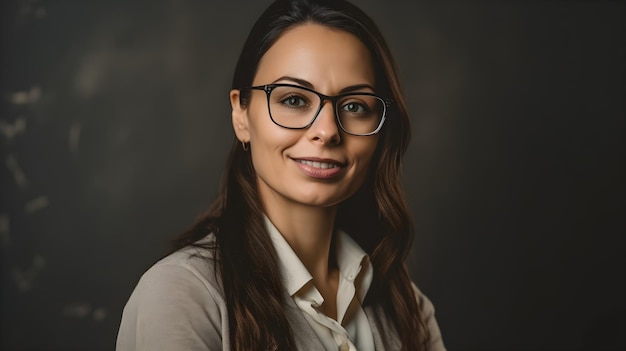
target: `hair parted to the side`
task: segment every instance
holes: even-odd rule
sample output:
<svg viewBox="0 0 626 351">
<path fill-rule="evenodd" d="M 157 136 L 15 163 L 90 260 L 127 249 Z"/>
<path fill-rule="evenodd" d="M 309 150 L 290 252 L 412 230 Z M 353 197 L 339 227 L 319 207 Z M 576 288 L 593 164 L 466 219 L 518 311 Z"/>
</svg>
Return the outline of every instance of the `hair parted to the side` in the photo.
<svg viewBox="0 0 626 351">
<path fill-rule="evenodd" d="M 374 272 L 374 280 L 364 303 L 382 306 L 393 322 L 402 342 L 403 350 L 425 350 L 428 337 L 411 283 L 405 261 L 413 239 L 413 226 L 402 188 L 401 175 L 401 160 L 410 140 L 410 127 L 405 102 L 391 53 L 375 23 L 360 9 L 345 0 L 278 0 L 271 4 L 254 25 L 244 45 L 235 69 L 231 88 L 237 89 L 251 85 L 262 57 L 284 32 L 297 25 L 313 23 L 348 32 L 356 36 L 370 50 L 376 76 L 376 94 L 393 99 L 385 124 L 380 132 L 380 138 L 368 177 L 359 191 L 349 199 L 339 205 L 336 224 L 354 238 L 370 256 Z M 173 243 L 173 251 L 190 245 L 213 231 L 217 243 L 208 249 L 214 250 L 216 273 L 221 279 L 228 307 L 231 346 L 233 350 L 295 350 L 296 344 L 282 307 L 287 295 L 282 283 L 276 254 L 263 222 L 263 209 L 258 196 L 255 173 L 249 152 L 243 150 L 238 140 L 234 139 L 226 166 L 219 195 L 205 214 L 188 230 L 180 235 Z M 250 96 L 241 90 L 241 104 L 246 107 Z"/>
</svg>

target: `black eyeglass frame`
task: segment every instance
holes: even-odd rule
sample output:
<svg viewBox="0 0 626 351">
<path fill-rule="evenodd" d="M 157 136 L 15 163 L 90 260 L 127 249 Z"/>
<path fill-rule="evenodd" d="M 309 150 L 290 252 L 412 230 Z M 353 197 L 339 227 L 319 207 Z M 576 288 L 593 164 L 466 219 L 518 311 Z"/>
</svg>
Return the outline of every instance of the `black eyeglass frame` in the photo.
<svg viewBox="0 0 626 351">
<path fill-rule="evenodd" d="M 325 95 L 309 88 L 298 85 L 282 83 L 276 83 L 242 88 L 238 90 L 260 90 L 265 91 L 267 99 L 268 111 L 271 120 L 275 124 L 283 128 L 296 130 L 309 128 L 315 121 L 324 105 L 325 101 L 332 101 L 336 119 L 338 125 L 342 131 L 348 134 L 358 136 L 370 136 L 379 133 L 386 119 L 386 113 L 388 108 L 393 101 L 390 99 L 385 99 L 375 94 L 366 92 L 349 92 L 333 96 Z M 276 87 L 292 87 L 302 89 L 318 95 L 320 99 L 320 104 L 312 120 L 306 125 L 302 127 L 286 127 L 276 122 L 272 116 L 270 104 L 270 94 Z M 337 107 L 338 100 L 347 96 L 371 96 L 383 102 L 383 107 L 384 107 L 381 119 L 378 126 L 373 132 L 361 134 L 357 133 L 352 133 L 346 130 L 343 126 L 340 119 Z"/>
</svg>

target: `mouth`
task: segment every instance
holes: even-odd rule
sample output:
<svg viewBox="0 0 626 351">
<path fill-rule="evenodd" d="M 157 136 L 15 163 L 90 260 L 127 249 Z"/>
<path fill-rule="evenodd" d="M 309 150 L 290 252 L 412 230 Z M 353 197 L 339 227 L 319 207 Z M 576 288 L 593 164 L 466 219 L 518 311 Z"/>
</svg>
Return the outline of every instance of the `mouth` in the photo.
<svg viewBox="0 0 626 351">
<path fill-rule="evenodd" d="M 302 159 L 294 159 L 296 162 L 316 168 L 324 169 L 339 168 L 340 164 L 336 161 L 330 162 L 318 161 L 314 161 Z"/>
<path fill-rule="evenodd" d="M 345 168 L 345 164 L 336 160 L 331 159 L 311 158 L 294 158 L 292 159 L 303 173 L 309 177 L 317 179 L 326 180 L 334 179 L 342 174 L 342 170 Z"/>
</svg>

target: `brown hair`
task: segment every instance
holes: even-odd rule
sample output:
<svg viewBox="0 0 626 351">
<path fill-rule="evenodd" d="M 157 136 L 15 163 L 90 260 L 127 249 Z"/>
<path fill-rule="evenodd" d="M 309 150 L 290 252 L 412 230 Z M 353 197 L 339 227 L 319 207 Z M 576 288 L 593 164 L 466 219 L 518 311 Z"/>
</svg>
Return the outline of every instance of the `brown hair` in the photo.
<svg viewBox="0 0 626 351">
<path fill-rule="evenodd" d="M 372 20 L 357 7 L 344 0 L 279 0 L 271 4 L 254 25 L 245 43 L 235 69 L 232 88 L 238 89 L 252 85 L 260 59 L 282 33 L 296 25 L 314 23 L 348 32 L 356 36 L 370 50 L 376 75 L 376 93 L 393 99 L 385 124 L 380 132 L 380 138 L 368 177 L 357 193 L 339 205 L 336 224 L 353 237 L 369 255 L 374 269 L 374 278 L 364 304 L 380 305 L 386 311 L 401 338 L 403 350 L 425 350 L 428 336 L 412 287 L 405 261 L 413 239 L 412 222 L 402 189 L 401 176 L 401 160 L 410 139 L 409 119 L 392 56 L 380 32 Z M 291 350 L 296 348 L 294 338 L 283 310 L 286 293 L 282 284 L 275 251 L 263 222 L 263 210 L 256 187 L 256 177 L 250 156 L 235 139 L 231 148 L 219 195 L 205 214 L 187 231 L 181 234 L 173 243 L 173 251 L 189 245 L 213 232 L 217 242 L 209 248 L 214 250 L 216 273 L 221 279 L 228 308 L 231 344 L 234 350 L 270 349 Z M 241 103 L 245 107 L 250 96 L 241 90 Z"/>
</svg>

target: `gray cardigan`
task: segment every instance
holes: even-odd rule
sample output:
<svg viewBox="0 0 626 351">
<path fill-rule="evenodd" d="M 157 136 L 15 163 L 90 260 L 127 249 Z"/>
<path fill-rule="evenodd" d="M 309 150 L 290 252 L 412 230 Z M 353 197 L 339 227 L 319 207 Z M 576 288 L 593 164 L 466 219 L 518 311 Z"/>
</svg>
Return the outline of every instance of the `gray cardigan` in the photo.
<svg viewBox="0 0 626 351">
<path fill-rule="evenodd" d="M 156 351 L 199 350 L 230 350 L 228 314 L 223 291 L 213 270 L 213 261 L 205 250 L 189 247 L 170 255 L 155 264 L 142 276 L 125 307 L 123 313 L 116 346 L 116 351 L 145 350 Z M 299 350 L 325 351 L 321 342 L 291 297 L 286 292 L 284 311 L 292 329 Z M 364 310 L 370 322 L 376 350 L 400 350 L 401 342 L 391 322 L 380 307 L 365 306 Z M 414 286 L 419 305 L 424 314 L 431 337 L 429 351 L 445 351 L 431 302 Z"/>
</svg>

